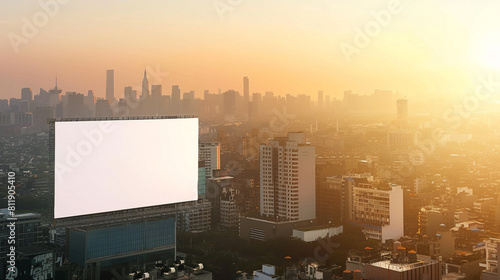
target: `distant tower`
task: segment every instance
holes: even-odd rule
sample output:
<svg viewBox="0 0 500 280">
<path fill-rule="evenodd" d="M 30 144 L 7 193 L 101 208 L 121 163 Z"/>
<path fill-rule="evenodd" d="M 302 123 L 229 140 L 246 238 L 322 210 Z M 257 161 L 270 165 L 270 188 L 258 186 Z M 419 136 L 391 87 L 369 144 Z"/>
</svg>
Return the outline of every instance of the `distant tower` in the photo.
<svg viewBox="0 0 500 280">
<path fill-rule="evenodd" d="M 133 88 L 130 86 L 128 86 L 124 88 L 124 99 L 129 102 L 130 102 L 136 99 L 136 96 L 133 96 Z"/>
<path fill-rule="evenodd" d="M 21 99 L 24 100 L 32 101 L 33 100 L 32 89 L 30 88 L 22 88 L 21 93 Z"/>
<path fill-rule="evenodd" d="M 397 102 L 397 120 L 399 128 L 404 128 L 407 126 L 408 118 L 408 100 L 406 99 L 398 99 Z"/>
<path fill-rule="evenodd" d="M 169 110 L 171 114 L 177 114 L 181 113 L 180 106 L 181 106 L 180 95 L 180 89 L 178 85 L 172 85 L 171 102 Z"/>
<path fill-rule="evenodd" d="M 142 93 L 141 98 L 149 98 L 149 85 L 147 77 L 146 70 L 144 71 L 144 75 L 142 83 Z"/>
<path fill-rule="evenodd" d="M 109 100 L 110 102 L 114 101 L 114 70 L 112 69 L 106 71 L 106 100 Z"/>
<path fill-rule="evenodd" d="M 323 95 L 323 91 L 318 91 L 318 109 L 321 110 L 323 109 L 324 98 Z"/>
<path fill-rule="evenodd" d="M 153 115 L 155 115 L 159 114 L 161 108 L 165 107 L 163 106 L 161 106 L 162 94 L 162 85 L 152 85 L 151 88 L 151 99 L 152 105 L 151 107 Z"/>
<path fill-rule="evenodd" d="M 245 104 L 248 104 L 249 100 L 249 81 L 248 77 L 244 77 L 243 79 L 244 95 L 244 100 Z"/>
</svg>

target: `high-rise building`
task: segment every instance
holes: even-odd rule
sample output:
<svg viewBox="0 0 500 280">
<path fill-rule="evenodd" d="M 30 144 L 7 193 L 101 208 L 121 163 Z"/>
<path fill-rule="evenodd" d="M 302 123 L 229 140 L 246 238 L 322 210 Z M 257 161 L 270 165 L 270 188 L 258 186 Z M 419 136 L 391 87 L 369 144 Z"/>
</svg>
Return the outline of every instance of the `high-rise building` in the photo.
<svg viewBox="0 0 500 280">
<path fill-rule="evenodd" d="M 233 119 L 236 113 L 236 98 L 237 92 L 233 90 L 229 90 L 223 93 L 223 107 L 224 115 L 226 119 Z"/>
<path fill-rule="evenodd" d="M 321 110 L 322 110 L 324 106 L 324 102 L 323 91 L 318 91 L 318 109 Z"/>
<path fill-rule="evenodd" d="M 162 86 L 160 85 L 152 85 L 151 88 L 151 96 L 153 100 L 157 99 L 158 101 L 162 95 Z"/>
<path fill-rule="evenodd" d="M 225 188 L 220 197 L 219 208 L 220 206 L 220 216 L 219 225 L 226 228 L 233 228 L 238 227 L 239 223 L 239 213 L 237 205 L 237 200 L 236 198 L 239 193 L 239 190 L 229 187 Z"/>
<path fill-rule="evenodd" d="M 21 91 L 21 99 L 24 100 L 32 101 L 33 99 L 32 89 L 30 88 L 23 88 Z"/>
<path fill-rule="evenodd" d="M 95 113 L 96 117 L 111 117 L 113 116 L 113 112 L 111 108 L 110 102 L 111 101 L 107 100 L 99 99 L 101 100 L 97 100 L 96 105 Z"/>
<path fill-rule="evenodd" d="M 243 79 L 244 95 L 244 101 L 246 105 L 249 101 L 249 81 L 248 77 L 244 77 Z"/>
<path fill-rule="evenodd" d="M 6 112 L 10 109 L 9 108 L 8 102 L 9 103 L 8 99 L 0 99 L 0 112 Z"/>
<path fill-rule="evenodd" d="M 146 70 L 144 71 L 144 75 L 142 83 L 142 88 L 141 99 L 143 99 L 143 101 L 147 99 L 149 99 L 150 93 L 149 86 L 149 82 L 148 82 Z"/>
<path fill-rule="evenodd" d="M 110 102 L 114 101 L 115 97 L 114 96 L 114 70 L 112 69 L 106 71 L 106 99 L 110 101 Z"/>
<path fill-rule="evenodd" d="M 209 178 L 213 178 L 213 171 L 220 169 L 220 143 L 216 142 L 199 142 L 199 160 L 205 162 L 205 176 Z"/>
<path fill-rule="evenodd" d="M 67 111 L 68 111 L 66 116 L 69 117 L 83 117 L 85 112 L 84 99 L 84 95 L 79 93 L 72 93 L 67 95 L 68 99 Z"/>
<path fill-rule="evenodd" d="M 153 111 L 152 112 L 153 115 L 158 115 L 161 110 L 162 110 L 164 106 L 162 106 L 162 85 L 152 85 L 151 88 L 151 105 Z"/>
<path fill-rule="evenodd" d="M 315 147 L 306 143 L 305 134 L 301 132 L 288 133 L 288 137 L 276 138 L 270 141 L 268 145 L 260 145 L 260 214 L 269 218 L 280 220 L 287 220 L 291 221 L 311 219 L 316 219 L 315 176 Z"/>
<path fill-rule="evenodd" d="M 251 105 L 252 111 L 252 117 L 255 118 L 258 116 L 261 110 L 262 96 L 260 93 L 253 93 L 252 96 L 252 107 Z"/>
<path fill-rule="evenodd" d="M 57 77 L 56 76 L 55 86 L 54 88 L 49 90 L 48 92 L 44 91 L 46 93 L 47 99 L 45 103 L 49 106 L 55 107 L 59 105 L 61 101 L 61 95 L 62 89 L 58 87 L 57 81 Z M 58 115 L 56 112 L 56 117 L 58 117 Z M 41 95 L 42 93 L 42 88 L 41 90 Z M 57 107 L 56 110 L 57 112 Z M 62 118 L 62 113 L 61 116 Z"/>
<path fill-rule="evenodd" d="M 33 116 L 34 126 L 36 130 L 48 130 L 49 128 L 48 122 L 47 120 L 55 117 L 55 108 L 53 107 L 36 107 L 34 111 Z"/>
<path fill-rule="evenodd" d="M 93 90 L 88 90 L 87 96 L 84 97 L 85 113 L 88 116 L 94 116 L 96 99 L 94 94 Z"/>
<path fill-rule="evenodd" d="M 195 101 L 196 103 L 195 96 L 195 92 L 193 91 L 189 91 L 191 92 L 187 92 L 183 93 L 182 106 L 181 106 L 183 115 L 184 114 L 189 114 L 187 115 L 195 114 Z"/>
<path fill-rule="evenodd" d="M 171 104 L 169 110 L 172 114 L 179 114 L 180 112 L 180 105 L 181 107 L 180 100 L 180 89 L 178 85 L 173 85 L 172 88 L 171 100 Z"/>
<path fill-rule="evenodd" d="M 134 92 L 132 87 L 130 86 L 128 86 L 124 88 L 124 99 L 127 101 L 134 100 L 138 97 L 133 95 Z"/>
</svg>

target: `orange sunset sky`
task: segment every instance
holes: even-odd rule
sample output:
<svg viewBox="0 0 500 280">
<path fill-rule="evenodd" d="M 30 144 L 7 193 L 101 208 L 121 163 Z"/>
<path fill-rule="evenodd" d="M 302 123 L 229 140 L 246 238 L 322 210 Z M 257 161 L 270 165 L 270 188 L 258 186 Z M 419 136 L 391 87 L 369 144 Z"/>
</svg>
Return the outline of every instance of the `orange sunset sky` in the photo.
<svg viewBox="0 0 500 280">
<path fill-rule="evenodd" d="M 106 69 L 115 69 L 115 97 L 123 97 L 123 86 L 140 86 L 145 67 L 162 72 L 150 78 L 150 84 L 163 84 L 163 94 L 170 94 L 170 85 L 179 84 L 182 92 L 194 90 L 197 97 L 201 97 L 205 89 L 215 92 L 230 89 L 242 91 L 242 76 L 250 77 L 250 92 L 272 91 L 277 94 L 312 94 L 314 99 L 318 89 L 334 97 L 341 98 L 344 90 L 351 89 L 356 93 L 369 94 L 375 89 L 391 89 L 409 97 L 427 97 L 465 94 L 473 90 L 478 81 L 477 76 L 498 71 L 500 64 L 500 3 L 493 1 L 422 0 L 380 1 L 294 0 L 280 1 L 258 0 L 153 0 L 121 1 L 43 0 L 37 1 L 20 0 L 0 2 L 0 98 L 20 97 L 21 87 L 31 87 L 37 95 L 40 88 L 53 88 L 56 74 L 62 90 L 85 93 L 92 88 L 99 97 L 105 96 Z M 357 45 L 355 39 L 359 37 L 359 29 L 369 40 Z M 356 52 L 345 56 L 345 46 L 355 48 Z M 35 26 L 36 32 L 25 32 L 30 24 Z"/>
</svg>

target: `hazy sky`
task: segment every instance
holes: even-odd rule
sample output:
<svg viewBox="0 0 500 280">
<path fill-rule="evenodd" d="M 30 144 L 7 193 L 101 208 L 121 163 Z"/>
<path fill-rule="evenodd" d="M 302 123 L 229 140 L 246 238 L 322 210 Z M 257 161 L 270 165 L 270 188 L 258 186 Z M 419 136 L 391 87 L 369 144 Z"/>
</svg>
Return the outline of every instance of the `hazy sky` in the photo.
<svg viewBox="0 0 500 280">
<path fill-rule="evenodd" d="M 424 0 L 396 1 L 292 0 L 280 1 L 258 0 L 105 0 L 59 0 L 62 4 L 53 0 L 0 1 L 0 98 L 19 97 L 22 87 L 31 87 L 37 95 L 40 87 L 47 89 L 53 87 L 56 73 L 63 91 L 75 91 L 85 93 L 92 88 L 98 96 L 105 96 L 105 69 L 115 69 L 115 97 L 123 97 L 123 86 L 134 86 L 139 88 L 145 66 L 156 72 L 150 79 L 150 84 L 163 84 L 165 94 L 170 94 L 171 84 L 179 84 L 182 92 L 194 90 L 199 98 L 206 88 L 213 92 L 230 89 L 242 91 L 242 76 L 249 76 L 251 92 L 273 91 L 278 94 L 316 94 L 318 89 L 338 98 L 346 88 L 362 94 L 369 94 L 376 88 L 394 90 L 405 96 L 431 96 L 448 93 L 462 94 L 471 90 L 478 82 L 478 75 L 498 70 L 500 66 L 500 3 L 496 1 Z M 49 16 L 40 3 L 51 3 Z M 349 56 L 343 55 L 342 46 L 354 52 Z M 359 35 L 358 30 L 368 31 L 369 35 Z M 37 30 L 33 32 L 28 26 L 34 23 Z M 377 13 L 382 20 L 376 21 Z"/>
</svg>

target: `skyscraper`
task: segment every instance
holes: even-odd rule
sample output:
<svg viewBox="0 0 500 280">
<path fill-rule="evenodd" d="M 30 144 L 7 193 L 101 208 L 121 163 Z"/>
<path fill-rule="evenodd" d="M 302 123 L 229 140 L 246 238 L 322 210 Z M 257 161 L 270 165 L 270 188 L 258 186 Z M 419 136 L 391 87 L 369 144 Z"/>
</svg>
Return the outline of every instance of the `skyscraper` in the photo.
<svg viewBox="0 0 500 280">
<path fill-rule="evenodd" d="M 68 111 L 66 115 L 68 117 L 83 117 L 85 113 L 84 96 L 83 94 L 77 93 L 70 93 L 72 94 L 67 94 L 68 98 L 67 111 Z"/>
<path fill-rule="evenodd" d="M 129 101 L 133 101 L 138 97 L 133 95 L 133 88 L 130 86 L 128 86 L 124 88 L 124 98 L 125 100 L 131 102 Z"/>
<path fill-rule="evenodd" d="M 252 114 L 253 118 L 257 117 L 259 114 L 261 110 L 261 107 L 262 97 L 260 93 L 253 93 L 252 96 Z"/>
<path fill-rule="evenodd" d="M 150 93 L 149 88 L 149 84 L 148 82 L 146 70 L 144 71 L 144 75 L 142 83 L 142 90 L 141 99 L 145 100 L 149 98 Z"/>
<path fill-rule="evenodd" d="M 229 120 L 233 119 L 235 115 L 236 111 L 236 100 L 237 92 L 233 90 L 229 90 L 223 93 L 223 105 L 224 117 Z"/>
<path fill-rule="evenodd" d="M 94 116 L 95 111 L 95 107 L 96 99 L 93 90 L 88 90 L 87 96 L 85 96 L 84 101 L 86 113 L 89 116 Z"/>
<path fill-rule="evenodd" d="M 305 134 L 301 132 L 290 132 L 287 138 L 283 137 L 277 138 L 270 140 L 269 145 L 260 145 L 260 214 L 269 218 L 292 221 L 316 219 L 315 176 L 315 147 L 305 143 Z"/>
<path fill-rule="evenodd" d="M 176 114 L 180 113 L 180 89 L 178 85 L 172 85 L 171 103 L 170 110 L 169 110 L 172 114 Z"/>
<path fill-rule="evenodd" d="M 111 69 L 106 71 L 106 99 L 110 101 L 110 102 L 114 101 L 114 70 Z"/>
<path fill-rule="evenodd" d="M 24 100 L 32 101 L 33 100 L 32 89 L 30 88 L 23 88 L 21 91 L 21 99 Z"/>
<path fill-rule="evenodd" d="M 243 80 L 244 94 L 244 98 L 245 106 L 249 101 L 249 81 L 248 77 L 244 77 Z"/>
<path fill-rule="evenodd" d="M 165 105 L 166 104 L 161 104 L 162 100 L 162 85 L 152 85 L 151 88 L 151 109 L 153 109 L 153 115 L 158 115 L 161 110 Z"/>
<path fill-rule="evenodd" d="M 105 100 L 102 99 L 98 100 L 97 101 L 95 107 L 95 113 L 96 117 L 111 117 L 113 116 L 113 112 L 110 105 L 110 101 L 109 100 Z"/>
<path fill-rule="evenodd" d="M 318 91 L 318 109 L 321 110 L 323 109 L 324 98 L 323 95 L 323 91 Z"/>
</svg>

